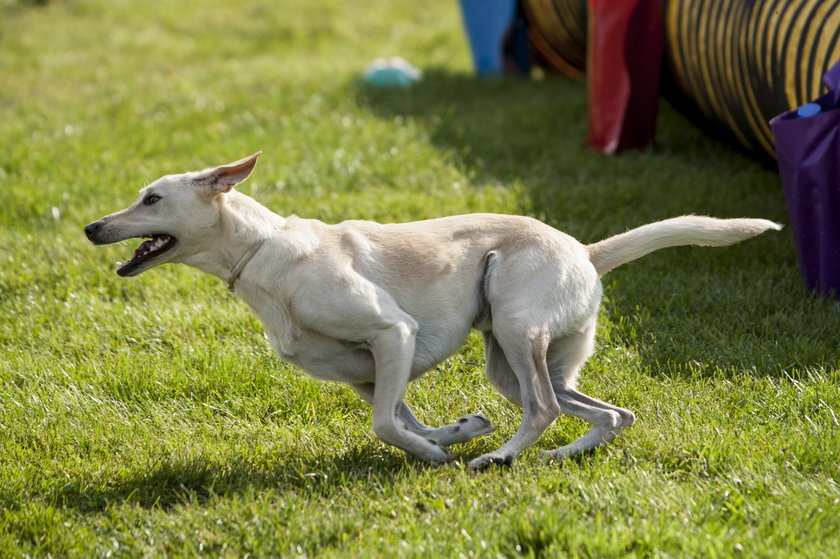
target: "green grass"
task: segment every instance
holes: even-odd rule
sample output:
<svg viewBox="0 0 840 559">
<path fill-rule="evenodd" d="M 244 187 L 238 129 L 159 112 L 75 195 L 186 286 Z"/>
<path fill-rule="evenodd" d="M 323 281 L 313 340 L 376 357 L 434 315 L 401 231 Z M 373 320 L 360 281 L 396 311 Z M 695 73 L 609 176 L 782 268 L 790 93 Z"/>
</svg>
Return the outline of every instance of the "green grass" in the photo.
<svg viewBox="0 0 840 559">
<path fill-rule="evenodd" d="M 332 221 L 354 218 L 396 221 L 475 211 L 530 213 L 588 242 L 649 221 L 683 213 L 787 219 L 778 175 L 704 136 L 663 104 L 656 148 L 606 159 L 585 150 L 585 86 L 565 80 L 474 80 L 455 1 L 369 1 L 56 1 L 45 7 L 7 0 L 0 4 L 0 257 L 0 557 L 262 557 L 279 556 L 500 557 L 836 557 L 840 548 L 840 310 L 836 301 L 813 298 L 800 283 L 789 229 L 724 249 L 671 248 L 607 275 L 597 351 L 582 373 L 582 390 L 636 411 L 639 422 L 609 446 L 579 460 L 543 465 L 537 451 L 565 444 L 587 429 L 580 421 L 562 417 L 513 467 L 470 476 L 465 461 L 496 447 L 515 431 L 520 417 L 483 379 L 480 341 L 473 336 L 462 351 L 411 387 L 407 398 L 424 421 L 439 425 L 465 412 L 482 411 L 501 427 L 492 436 L 453 448 L 462 460 L 450 467 L 430 468 L 379 442 L 370 431 L 370 411 L 346 386 L 319 383 L 273 357 L 258 322 L 218 281 L 185 267 L 167 266 L 130 281 L 116 277 L 113 264 L 134 246 L 91 247 L 82 235 L 82 225 L 130 203 L 140 187 L 163 174 L 201 168 L 264 150 L 261 164 L 243 189 L 277 211 Z M 370 92 L 356 82 L 367 61 L 399 53 L 426 71 L 424 83 L 408 92 Z"/>
</svg>

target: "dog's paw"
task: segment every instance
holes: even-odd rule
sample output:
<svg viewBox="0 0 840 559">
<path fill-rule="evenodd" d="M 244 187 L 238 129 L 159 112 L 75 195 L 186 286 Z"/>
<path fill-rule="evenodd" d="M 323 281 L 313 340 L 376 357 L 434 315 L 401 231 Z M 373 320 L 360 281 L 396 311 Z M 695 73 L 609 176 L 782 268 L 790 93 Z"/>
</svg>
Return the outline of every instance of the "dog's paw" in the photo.
<svg viewBox="0 0 840 559">
<path fill-rule="evenodd" d="M 512 454 L 504 454 L 497 452 L 488 453 L 470 461 L 469 466 L 471 471 L 476 472 L 484 470 L 494 465 L 511 466 L 515 458 Z"/>
<path fill-rule="evenodd" d="M 473 439 L 493 432 L 496 428 L 488 419 L 481 415 L 477 414 L 460 417 L 455 423 L 434 430 L 430 437 L 436 441 L 439 445 L 446 446 L 466 442 Z"/>
<path fill-rule="evenodd" d="M 445 458 L 431 462 L 432 466 L 446 466 L 456 461 L 456 457 L 448 453 Z"/>
<path fill-rule="evenodd" d="M 496 428 L 489 419 L 480 414 L 474 414 L 460 417 L 454 426 L 459 426 L 473 433 L 473 436 L 478 436 L 490 433 L 496 430 Z"/>
<path fill-rule="evenodd" d="M 425 439 L 430 445 L 424 445 L 423 451 L 417 450 L 413 453 L 416 457 L 429 464 L 434 465 L 445 465 L 455 460 L 455 457 L 439 444 L 436 440 L 430 439 Z"/>
</svg>

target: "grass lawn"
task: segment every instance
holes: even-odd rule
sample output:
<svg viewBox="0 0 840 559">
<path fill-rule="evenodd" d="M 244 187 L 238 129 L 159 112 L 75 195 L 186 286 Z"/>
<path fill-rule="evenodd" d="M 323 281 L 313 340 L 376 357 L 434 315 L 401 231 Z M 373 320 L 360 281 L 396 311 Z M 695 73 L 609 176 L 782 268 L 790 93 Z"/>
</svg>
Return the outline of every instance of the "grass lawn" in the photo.
<svg viewBox="0 0 840 559">
<path fill-rule="evenodd" d="M 455 0 L 345 2 L 338 0 L 55 1 L 44 7 L 25 1 L 0 1 L 0 429 L 0 557 L 704 557 L 831 558 L 840 554 L 840 309 L 837 302 L 811 297 L 800 281 L 789 229 L 722 249 L 681 248 L 662 251 L 606 275 L 597 353 L 583 370 L 581 390 L 636 411 L 638 423 L 607 447 L 578 460 L 545 465 L 537 451 L 563 445 L 587 430 L 581 421 L 563 417 L 513 466 L 470 476 L 465 461 L 497 447 L 516 430 L 521 414 L 486 382 L 479 338 L 409 388 L 407 400 L 427 424 L 443 424 L 464 413 L 482 411 L 500 427 L 493 435 L 451 449 L 461 460 L 443 469 L 426 466 L 374 438 L 369 407 L 343 385 L 320 383 L 274 358 L 258 322 L 219 281 L 182 266 L 168 266 L 128 281 L 114 275 L 114 262 L 129 255 L 136 243 L 94 248 L 81 233 L 83 225 L 132 201 L 138 189 L 159 176 L 232 161 L 261 149 L 262 160 L 243 190 L 278 212 L 335 221 L 352 218 L 398 221 L 477 211 L 532 214 L 588 243 L 655 219 L 686 213 L 788 219 L 778 174 L 704 136 L 664 103 L 655 149 L 604 158 L 581 147 L 585 132 L 585 86 L 565 79 L 475 81 Z M 370 59 L 398 53 L 426 71 L 422 85 L 406 92 L 369 92 L 356 81 Z"/>
</svg>

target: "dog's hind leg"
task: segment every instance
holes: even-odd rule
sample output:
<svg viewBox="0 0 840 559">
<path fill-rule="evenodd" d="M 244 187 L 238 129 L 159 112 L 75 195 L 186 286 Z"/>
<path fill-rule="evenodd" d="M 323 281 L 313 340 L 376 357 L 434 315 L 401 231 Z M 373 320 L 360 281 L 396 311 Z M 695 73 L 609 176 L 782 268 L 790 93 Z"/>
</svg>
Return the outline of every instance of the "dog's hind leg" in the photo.
<svg viewBox="0 0 840 559">
<path fill-rule="evenodd" d="M 512 320 L 505 323 L 504 329 L 494 329 L 494 336 L 508 364 L 515 375 L 520 391 L 519 399 L 523 409 L 523 418 L 519 428 L 512 438 L 499 449 L 470 461 L 470 468 L 474 470 L 483 469 L 492 464 L 510 465 L 521 452 L 536 441 L 554 420 L 560 411 L 555 398 L 548 372 L 546 357 L 548 342 L 548 334 L 544 331 L 534 333 L 526 324 L 518 325 Z"/>
<path fill-rule="evenodd" d="M 553 341 L 548 361 L 552 384 L 556 398 L 562 412 L 583 419 L 592 425 L 590 431 L 571 443 L 555 450 L 542 452 L 542 456 L 547 459 L 562 459 L 574 456 L 591 450 L 614 439 L 620 432 L 634 423 L 635 417 L 631 411 L 590 397 L 576 390 L 575 385 L 578 370 L 591 352 L 594 335 L 594 325 L 581 333 L 572 335 Z"/>
<path fill-rule="evenodd" d="M 429 427 L 418 420 L 407 404 L 402 399 L 397 406 L 396 411 L 397 418 L 407 430 L 435 442 L 441 446 L 446 446 L 466 442 L 480 436 L 493 432 L 496 428 L 488 419 L 479 414 L 467 415 L 460 418 L 455 423 L 438 428 Z M 368 403 L 373 404 L 374 385 L 373 383 L 351 385 L 353 389 Z"/>
<path fill-rule="evenodd" d="M 590 431 L 571 443 L 557 449 L 543 452 L 542 456 L 547 459 L 563 459 L 575 456 L 590 451 L 603 444 L 610 442 L 622 431 L 635 422 L 635 416 L 631 411 L 601 401 L 581 393 L 575 389 L 564 385 L 555 386 L 556 398 L 562 412 L 583 419 L 593 425 Z"/>
</svg>

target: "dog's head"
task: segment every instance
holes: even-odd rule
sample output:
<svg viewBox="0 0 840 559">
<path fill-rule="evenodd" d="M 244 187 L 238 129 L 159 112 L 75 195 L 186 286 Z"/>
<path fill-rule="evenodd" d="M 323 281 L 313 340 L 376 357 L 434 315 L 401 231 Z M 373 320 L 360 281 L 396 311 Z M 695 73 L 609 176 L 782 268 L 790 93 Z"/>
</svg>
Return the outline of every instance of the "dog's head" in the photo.
<svg viewBox="0 0 840 559">
<path fill-rule="evenodd" d="M 109 244 L 133 238 L 147 239 L 136 249 L 132 258 L 118 264 L 117 274 L 124 277 L 136 276 L 153 267 L 169 262 L 176 262 L 193 255 L 197 248 L 206 245 L 219 222 L 220 214 L 219 205 L 220 197 L 247 178 L 253 169 L 261 152 L 257 152 L 251 156 L 232 163 L 195 172 L 164 176 L 142 189 L 136 202 L 127 208 L 104 217 L 86 226 L 84 230 L 91 242 L 98 245 Z"/>
</svg>

